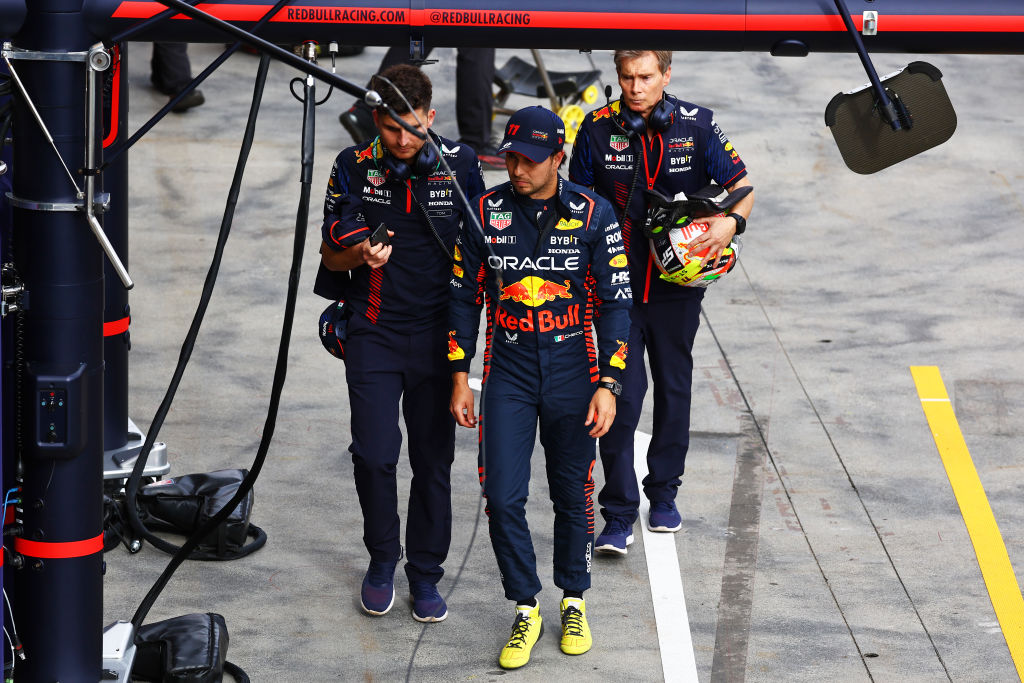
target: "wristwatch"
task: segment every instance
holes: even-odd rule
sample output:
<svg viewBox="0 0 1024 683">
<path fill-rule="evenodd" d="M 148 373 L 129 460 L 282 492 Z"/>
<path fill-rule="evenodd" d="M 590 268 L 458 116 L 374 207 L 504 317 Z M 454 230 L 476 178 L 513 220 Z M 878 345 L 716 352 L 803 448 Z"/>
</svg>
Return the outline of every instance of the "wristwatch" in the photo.
<svg viewBox="0 0 1024 683">
<path fill-rule="evenodd" d="M 613 380 L 611 381 L 603 380 L 598 382 L 598 387 L 608 389 L 614 396 L 621 396 L 622 390 L 622 386 L 620 382 Z"/>
<path fill-rule="evenodd" d="M 746 228 L 746 219 L 743 215 L 736 213 L 731 213 L 727 216 L 735 219 L 736 223 L 736 229 L 735 234 L 739 235 L 744 233 Z"/>
</svg>

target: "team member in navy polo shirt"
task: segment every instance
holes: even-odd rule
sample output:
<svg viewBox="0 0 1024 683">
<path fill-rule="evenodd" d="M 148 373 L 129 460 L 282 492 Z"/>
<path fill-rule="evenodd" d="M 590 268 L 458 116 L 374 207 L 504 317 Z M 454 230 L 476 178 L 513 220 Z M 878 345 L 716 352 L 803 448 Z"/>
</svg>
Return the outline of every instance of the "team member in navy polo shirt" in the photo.
<svg viewBox="0 0 1024 683">
<path fill-rule="evenodd" d="M 604 435 L 614 419 L 619 376 L 625 365 L 630 300 L 626 262 L 619 227 L 610 204 L 589 190 L 561 179 L 557 170 L 564 157 L 564 125 L 559 117 L 543 107 L 528 107 L 510 117 L 499 153 L 505 155 L 510 181 L 489 190 L 471 202 L 484 231 L 464 222 L 454 263 L 451 293 L 449 357 L 454 375 L 450 410 L 461 426 L 476 427 L 473 396 L 467 381 L 470 360 L 474 354 L 481 308 L 486 300 L 488 320 L 481 419 L 480 475 L 487 502 L 490 535 L 506 596 L 517 604 L 513 631 L 498 660 L 503 668 L 517 668 L 527 663 L 541 630 L 536 559 L 525 514 L 532 456 L 538 420 L 554 513 L 554 583 L 564 591 L 561 603 L 562 652 L 582 655 L 592 644 L 583 595 L 590 583 L 594 520 L 592 499 L 595 438 Z M 597 323 L 597 347 L 591 336 L 591 322 Z"/>
<path fill-rule="evenodd" d="M 350 313 L 344 350 L 351 415 L 351 451 L 357 493 L 363 513 L 363 540 L 371 558 L 361 589 L 361 607 L 372 616 L 388 613 L 394 601 L 394 572 L 401 555 L 396 472 L 402 437 L 397 421 L 400 400 L 409 440 L 408 451 L 412 475 L 406 530 L 406 571 L 413 603 L 413 618 L 426 623 L 445 619 L 448 607 L 437 590 L 451 539 L 450 468 L 454 458 L 454 423 L 446 408 L 450 390 L 450 373 L 445 358 L 450 270 L 462 209 L 455 184 L 469 197 L 484 190 L 478 160 L 472 149 L 430 133 L 455 176 L 448 175 L 435 149 L 397 124 L 386 114 L 373 112 L 379 136 L 343 150 L 336 159 L 328 185 L 323 226 L 322 262 L 329 271 L 351 271 L 351 281 L 339 288 L 329 276 L 345 281 L 348 273 L 320 273 L 317 292 L 332 298 L 344 298 Z M 375 76 L 370 85 L 403 120 L 422 131 L 433 122 L 430 81 L 418 68 L 399 64 L 382 72 L 394 86 Z M 390 245 L 368 239 L 381 223 L 386 224 Z M 415 111 L 410 111 L 394 88 L 402 92 Z"/>
<path fill-rule="evenodd" d="M 664 93 L 671 76 L 671 51 L 616 50 L 614 58 L 622 94 L 619 100 L 588 114 L 576 137 L 569 173 L 570 180 L 592 188 L 616 206 L 628 255 L 634 301 L 629 338 L 630 362 L 622 380 L 624 389 L 617 420 L 599 446 L 606 482 L 598 498 L 607 525 L 597 540 L 597 551 L 624 554 L 633 539 L 632 526 L 637 517 L 640 499 L 634 471 L 634 436 L 647 388 L 644 353 L 648 352 L 654 386 L 653 436 L 647 455 L 648 475 L 643 479 L 644 492 L 651 504 L 648 526 L 653 531 L 673 532 L 682 527 L 675 501 L 688 447 L 693 345 L 698 326 L 704 288 L 682 287 L 660 279 L 642 230 L 646 213 L 645 188 L 673 198 L 678 192 L 693 193 L 714 181 L 731 192 L 749 184 L 744 163 L 714 119 L 712 111 Z M 736 233 L 742 233 L 753 205 L 753 193 L 738 202 L 730 215 L 705 219 L 710 229 L 690 244 L 692 253 L 710 249 L 705 261 L 718 258 Z"/>
</svg>

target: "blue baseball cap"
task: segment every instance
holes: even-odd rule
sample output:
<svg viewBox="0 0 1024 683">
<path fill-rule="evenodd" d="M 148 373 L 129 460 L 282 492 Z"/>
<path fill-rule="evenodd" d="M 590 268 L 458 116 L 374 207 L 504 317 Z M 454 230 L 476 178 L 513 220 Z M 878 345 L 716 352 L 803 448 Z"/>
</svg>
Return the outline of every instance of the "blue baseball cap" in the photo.
<svg viewBox="0 0 1024 683">
<path fill-rule="evenodd" d="M 499 155 L 512 151 L 521 154 L 536 163 L 543 161 L 557 151 L 562 151 L 565 140 L 565 128 L 562 119 L 555 113 L 541 106 L 531 106 L 519 110 L 510 117 L 506 126 L 503 140 L 497 151 Z"/>
</svg>

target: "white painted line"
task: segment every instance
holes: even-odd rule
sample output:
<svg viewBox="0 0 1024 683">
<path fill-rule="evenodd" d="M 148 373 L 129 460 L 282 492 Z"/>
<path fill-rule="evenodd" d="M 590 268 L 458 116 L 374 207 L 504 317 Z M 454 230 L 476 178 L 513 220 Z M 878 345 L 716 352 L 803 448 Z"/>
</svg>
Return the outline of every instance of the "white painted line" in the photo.
<svg viewBox="0 0 1024 683">
<path fill-rule="evenodd" d="M 698 682 L 696 665 L 675 541 L 675 534 L 649 531 L 646 524 L 649 513 L 649 502 L 642 492 L 642 480 L 647 474 L 646 456 L 651 439 L 650 435 L 636 430 L 634 438 L 634 465 L 641 492 L 640 519 L 652 596 L 665 683 L 686 682 Z"/>
</svg>

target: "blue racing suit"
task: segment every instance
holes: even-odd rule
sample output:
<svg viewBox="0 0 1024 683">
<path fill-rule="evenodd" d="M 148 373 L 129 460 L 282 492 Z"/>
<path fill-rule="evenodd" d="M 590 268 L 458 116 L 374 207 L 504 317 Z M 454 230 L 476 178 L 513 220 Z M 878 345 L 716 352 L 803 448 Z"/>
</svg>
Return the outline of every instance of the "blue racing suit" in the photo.
<svg viewBox="0 0 1024 683">
<path fill-rule="evenodd" d="M 559 178 L 556 196 L 544 201 L 517 196 L 509 182 L 493 188 L 471 202 L 484 231 L 465 221 L 452 270 L 448 355 L 452 372 L 468 371 L 476 347 L 480 308 L 486 304 L 487 322 L 481 425 L 480 474 L 487 501 L 490 535 L 508 599 L 529 599 L 541 590 L 534 551 L 525 515 L 532 454 L 538 420 L 554 512 L 554 582 L 566 591 L 589 589 L 594 520 L 592 499 L 595 447 L 584 420 L 599 377 L 619 378 L 625 365 L 630 300 L 629 279 L 621 233 L 610 204 L 591 191 Z M 598 330 L 596 347 L 591 332 L 592 322 Z"/>
<path fill-rule="evenodd" d="M 647 387 L 644 353 L 649 352 L 654 389 L 653 435 L 647 456 L 648 474 L 643 481 L 645 495 L 652 501 L 672 501 L 680 484 L 688 447 L 692 370 L 692 348 L 698 325 L 704 288 L 684 287 L 661 280 L 642 230 L 646 214 L 645 188 L 671 198 L 681 191 L 691 194 L 714 181 L 726 188 L 746 176 L 745 164 L 715 121 L 711 110 L 665 95 L 676 106 L 667 128 L 652 135 L 630 135 L 617 123 L 618 101 L 587 114 L 577 134 L 569 169 L 570 180 L 593 189 L 613 203 L 622 222 L 623 237 L 628 255 L 634 298 L 629 339 L 631 361 L 623 378 L 623 394 L 618 404 L 616 422 L 599 443 L 606 482 L 599 495 L 603 517 L 635 521 L 640 503 L 634 467 L 634 437 Z"/>
<path fill-rule="evenodd" d="M 451 538 L 450 468 L 454 458 L 454 422 L 447 409 L 451 378 L 445 359 L 450 259 L 456 240 L 464 206 L 455 192 L 456 183 L 468 197 L 483 191 L 483 179 L 474 150 L 434 135 L 455 177 L 448 175 L 440 166 L 433 172 L 403 181 L 393 177 L 380 162 L 385 151 L 376 140 L 344 149 L 335 160 L 327 190 L 322 237 L 328 248 L 341 250 L 363 242 L 382 221 L 394 234 L 391 239 L 393 250 L 387 263 L 375 270 L 364 264 L 347 274 L 320 270 L 316 291 L 331 298 L 345 298 L 352 315 L 348 322 L 345 361 L 351 413 L 351 451 L 356 488 L 363 514 L 363 539 L 373 561 L 392 562 L 401 559 L 396 472 L 402 437 L 397 421 L 400 400 L 409 440 L 408 451 L 412 473 L 406 532 L 407 575 L 410 580 L 439 581 Z"/>
</svg>

